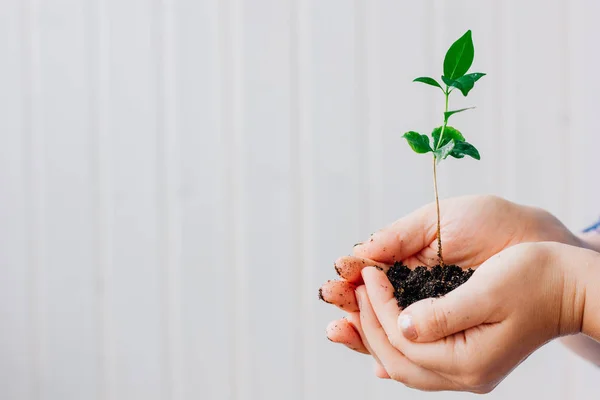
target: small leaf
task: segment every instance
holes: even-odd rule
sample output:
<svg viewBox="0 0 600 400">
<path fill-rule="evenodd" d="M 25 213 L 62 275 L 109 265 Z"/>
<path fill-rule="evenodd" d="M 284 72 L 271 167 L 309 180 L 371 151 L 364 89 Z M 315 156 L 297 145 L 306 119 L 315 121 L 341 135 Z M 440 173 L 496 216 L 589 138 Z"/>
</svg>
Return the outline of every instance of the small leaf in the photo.
<svg viewBox="0 0 600 400">
<path fill-rule="evenodd" d="M 473 79 L 474 82 L 476 82 L 481 78 L 487 74 L 485 73 L 475 72 L 477 73 L 471 73 L 464 75 L 464 77 L 468 77 Z M 460 78 L 456 79 L 459 81 L 462 79 Z"/>
<path fill-rule="evenodd" d="M 441 76 L 442 81 L 448 86 L 453 87 L 456 85 L 456 81 L 445 76 Z"/>
<path fill-rule="evenodd" d="M 419 82 L 427 84 L 433 86 L 437 87 L 443 90 L 442 86 L 434 79 L 430 77 L 418 77 L 413 80 L 413 82 Z"/>
<path fill-rule="evenodd" d="M 409 131 L 402 136 L 408 141 L 408 143 L 415 153 L 423 154 L 433 151 L 431 148 L 429 138 L 427 135 L 420 134 L 414 131 Z"/>
<path fill-rule="evenodd" d="M 477 149 L 471 144 L 465 141 L 461 142 L 457 142 L 454 147 L 450 154 L 453 158 L 462 158 L 467 155 L 477 160 L 480 160 L 480 155 Z"/>
<path fill-rule="evenodd" d="M 460 90 L 465 97 L 467 96 L 470 91 L 474 86 L 475 82 L 476 82 L 482 77 L 486 75 L 485 73 L 472 73 L 463 76 L 454 80 L 448 78 L 442 75 L 442 80 L 449 86 L 454 87 Z"/>
<path fill-rule="evenodd" d="M 475 82 L 476 82 L 482 77 L 486 75 L 483 73 L 471 73 L 457 79 L 456 81 L 458 84 L 457 88 L 462 92 L 465 97 L 467 96 L 470 91 L 474 86 Z"/>
<path fill-rule="evenodd" d="M 452 139 L 450 139 L 444 146 L 434 151 L 435 157 L 436 157 L 436 161 L 438 164 L 449 156 L 457 143 Z"/>
<path fill-rule="evenodd" d="M 445 120 L 448 121 L 448 119 L 453 115 L 462 112 L 472 109 L 476 108 L 474 107 L 467 107 L 469 108 L 464 108 L 456 110 L 449 111 L 444 113 Z"/>
<path fill-rule="evenodd" d="M 433 148 L 438 149 L 444 146 L 451 140 L 458 142 L 464 142 L 465 140 L 464 136 L 456 129 L 450 126 L 446 126 L 442 139 L 442 142 L 439 146 L 438 143 L 442 129 L 442 127 L 435 128 L 432 133 L 433 141 L 434 139 L 434 144 Z"/>
<path fill-rule="evenodd" d="M 450 79 L 456 79 L 464 75 L 471 66 L 474 58 L 474 47 L 472 39 L 472 33 L 469 29 L 463 36 L 453 43 L 447 52 L 444 61 L 444 75 Z"/>
</svg>

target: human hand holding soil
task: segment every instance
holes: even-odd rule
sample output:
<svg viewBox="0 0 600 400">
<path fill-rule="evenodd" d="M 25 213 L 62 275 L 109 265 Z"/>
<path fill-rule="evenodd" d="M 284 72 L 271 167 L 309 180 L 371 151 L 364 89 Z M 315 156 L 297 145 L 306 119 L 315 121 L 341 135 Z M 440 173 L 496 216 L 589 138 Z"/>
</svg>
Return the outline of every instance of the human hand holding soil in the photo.
<svg viewBox="0 0 600 400">
<path fill-rule="evenodd" d="M 545 211 L 516 204 L 495 196 L 471 196 L 451 199 L 442 201 L 441 228 L 444 238 L 444 255 L 447 264 L 456 264 L 464 268 L 476 268 L 492 256 L 509 247 L 526 242 L 553 241 L 578 246 L 584 246 L 582 240 L 571 233 L 561 222 Z M 361 332 L 354 314 L 358 310 L 354 290 L 362 281 L 361 270 L 368 265 L 377 265 L 385 271 L 395 262 L 402 262 L 411 268 L 421 265 L 434 266 L 437 262 L 436 222 L 437 218 L 435 204 L 430 204 L 402 218 L 376 233 L 365 242 L 354 247 L 354 256 L 340 257 L 334 265 L 342 280 L 327 282 L 320 290 L 321 299 L 351 313 L 347 319 L 334 321 L 328 326 L 327 333 L 329 339 L 362 352 L 368 351 L 361 340 Z"/>
<path fill-rule="evenodd" d="M 503 251 L 482 264 L 469 281 L 441 298 L 422 300 L 401 311 L 398 307 L 390 284 L 385 274 L 375 268 L 366 268 L 361 272 L 365 283 L 357 288 L 362 333 L 371 353 L 391 378 L 409 386 L 423 390 L 453 390 L 486 393 L 490 391 L 525 358 L 542 345 L 557 337 L 583 332 L 598 340 L 600 336 L 600 323 L 597 317 L 599 302 L 596 289 L 600 276 L 600 254 L 590 250 L 557 243 L 524 243 Z"/>
</svg>

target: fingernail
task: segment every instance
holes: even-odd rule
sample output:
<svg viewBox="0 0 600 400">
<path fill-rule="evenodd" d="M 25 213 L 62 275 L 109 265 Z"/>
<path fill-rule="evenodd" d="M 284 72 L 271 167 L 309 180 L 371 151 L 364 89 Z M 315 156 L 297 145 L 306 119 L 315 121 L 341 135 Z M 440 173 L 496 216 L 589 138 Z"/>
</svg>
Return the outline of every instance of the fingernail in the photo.
<svg viewBox="0 0 600 400">
<path fill-rule="evenodd" d="M 330 302 L 326 300 L 323 296 L 323 289 L 321 288 L 319 288 L 318 294 L 318 298 L 322 301 L 326 303 L 331 304 Z"/>
<path fill-rule="evenodd" d="M 399 317 L 399 325 L 402 332 L 405 337 L 410 340 L 415 340 L 417 337 L 417 333 L 413 321 L 412 316 L 408 314 L 401 314 Z"/>
<path fill-rule="evenodd" d="M 338 276 L 342 277 L 341 271 L 340 270 L 337 265 L 337 263 L 334 263 L 334 268 Z"/>
</svg>

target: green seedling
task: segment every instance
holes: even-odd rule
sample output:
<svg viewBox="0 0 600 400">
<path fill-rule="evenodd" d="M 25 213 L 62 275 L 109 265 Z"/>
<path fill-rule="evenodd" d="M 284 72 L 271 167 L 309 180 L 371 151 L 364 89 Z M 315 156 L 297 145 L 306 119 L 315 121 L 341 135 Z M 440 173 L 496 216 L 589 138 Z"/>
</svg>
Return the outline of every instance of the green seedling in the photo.
<svg viewBox="0 0 600 400">
<path fill-rule="evenodd" d="M 449 110 L 449 97 L 457 89 L 466 97 L 473 88 L 475 83 L 486 74 L 482 73 L 468 73 L 474 58 L 474 46 L 470 29 L 464 35 L 451 45 L 445 56 L 443 68 L 443 74 L 441 78 L 443 85 L 431 77 L 421 77 L 414 79 L 414 82 L 420 82 L 440 89 L 445 97 L 445 106 L 443 116 L 443 125 L 434 129 L 431 134 L 431 141 L 429 136 L 411 130 L 403 135 L 414 152 L 421 154 L 433 153 L 433 177 L 437 216 L 437 227 L 438 257 L 440 266 L 444 267 L 440 221 L 440 212 L 437 182 L 437 165 L 449 156 L 459 159 L 467 155 L 479 161 L 481 155 L 474 146 L 466 141 L 462 133 L 454 127 L 448 125 L 449 119 L 455 114 L 469 110 L 475 107 L 464 108 L 455 110 Z"/>
</svg>

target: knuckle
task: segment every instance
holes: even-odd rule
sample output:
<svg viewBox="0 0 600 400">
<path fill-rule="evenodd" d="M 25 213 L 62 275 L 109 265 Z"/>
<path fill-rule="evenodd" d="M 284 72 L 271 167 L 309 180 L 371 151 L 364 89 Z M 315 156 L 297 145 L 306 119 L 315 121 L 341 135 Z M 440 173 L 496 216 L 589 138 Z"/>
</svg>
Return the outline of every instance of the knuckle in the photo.
<svg viewBox="0 0 600 400">
<path fill-rule="evenodd" d="M 506 200 L 499 196 L 491 194 L 484 194 L 486 195 L 481 195 L 480 198 L 482 202 L 491 203 L 496 203 L 505 202 Z"/>
<path fill-rule="evenodd" d="M 406 385 L 407 384 L 407 380 L 405 375 L 404 375 L 398 371 L 388 371 L 388 373 L 391 379 L 398 382 Z"/>
<path fill-rule="evenodd" d="M 418 385 L 414 382 L 407 376 L 397 371 L 393 371 L 395 372 L 389 373 L 391 379 L 402 384 L 407 387 L 413 389 L 419 389 L 419 385 Z"/>
<path fill-rule="evenodd" d="M 529 257 L 532 258 L 544 252 L 544 246 L 539 243 L 532 242 L 530 243 L 522 243 L 520 246 L 520 252 L 521 250 L 523 256 Z"/>
<path fill-rule="evenodd" d="M 388 335 L 388 340 L 392 347 L 393 347 L 398 350 L 400 350 L 401 346 L 400 345 L 400 340 L 394 335 Z"/>
<path fill-rule="evenodd" d="M 405 241 L 405 234 L 404 232 L 400 230 L 397 230 L 393 232 L 393 241 L 395 244 L 402 245 Z"/>
<path fill-rule="evenodd" d="M 492 385 L 487 385 L 483 387 L 470 390 L 470 392 L 474 393 L 475 394 L 479 394 L 484 395 L 490 393 L 494 388 L 494 386 Z"/>
<path fill-rule="evenodd" d="M 487 194 L 485 195 L 476 196 L 473 203 L 485 209 L 494 209 L 492 210 L 504 209 L 510 204 L 509 201 L 499 196 Z"/>
<path fill-rule="evenodd" d="M 436 302 L 432 308 L 432 312 L 430 316 L 430 319 L 427 324 L 427 328 L 430 332 L 429 333 L 437 337 L 443 337 L 447 336 L 448 317 L 446 312 L 442 306 L 440 306 L 439 302 Z"/>
<path fill-rule="evenodd" d="M 475 373 L 471 373 L 464 376 L 463 380 L 463 384 L 471 391 L 475 391 L 485 387 L 487 384 L 484 379 L 482 375 L 476 372 Z"/>
<path fill-rule="evenodd" d="M 551 256 L 552 250 L 554 246 L 550 243 L 538 242 L 533 242 L 529 243 L 523 243 L 518 246 L 518 252 L 521 253 L 517 256 L 520 260 L 535 261 L 545 261 Z"/>
<path fill-rule="evenodd" d="M 481 368 L 477 369 L 474 368 L 464 374 L 463 383 L 467 388 L 470 391 L 474 393 L 484 394 L 488 393 L 493 390 L 495 386 L 493 383 L 493 374 L 489 370 L 485 368 Z"/>
</svg>

